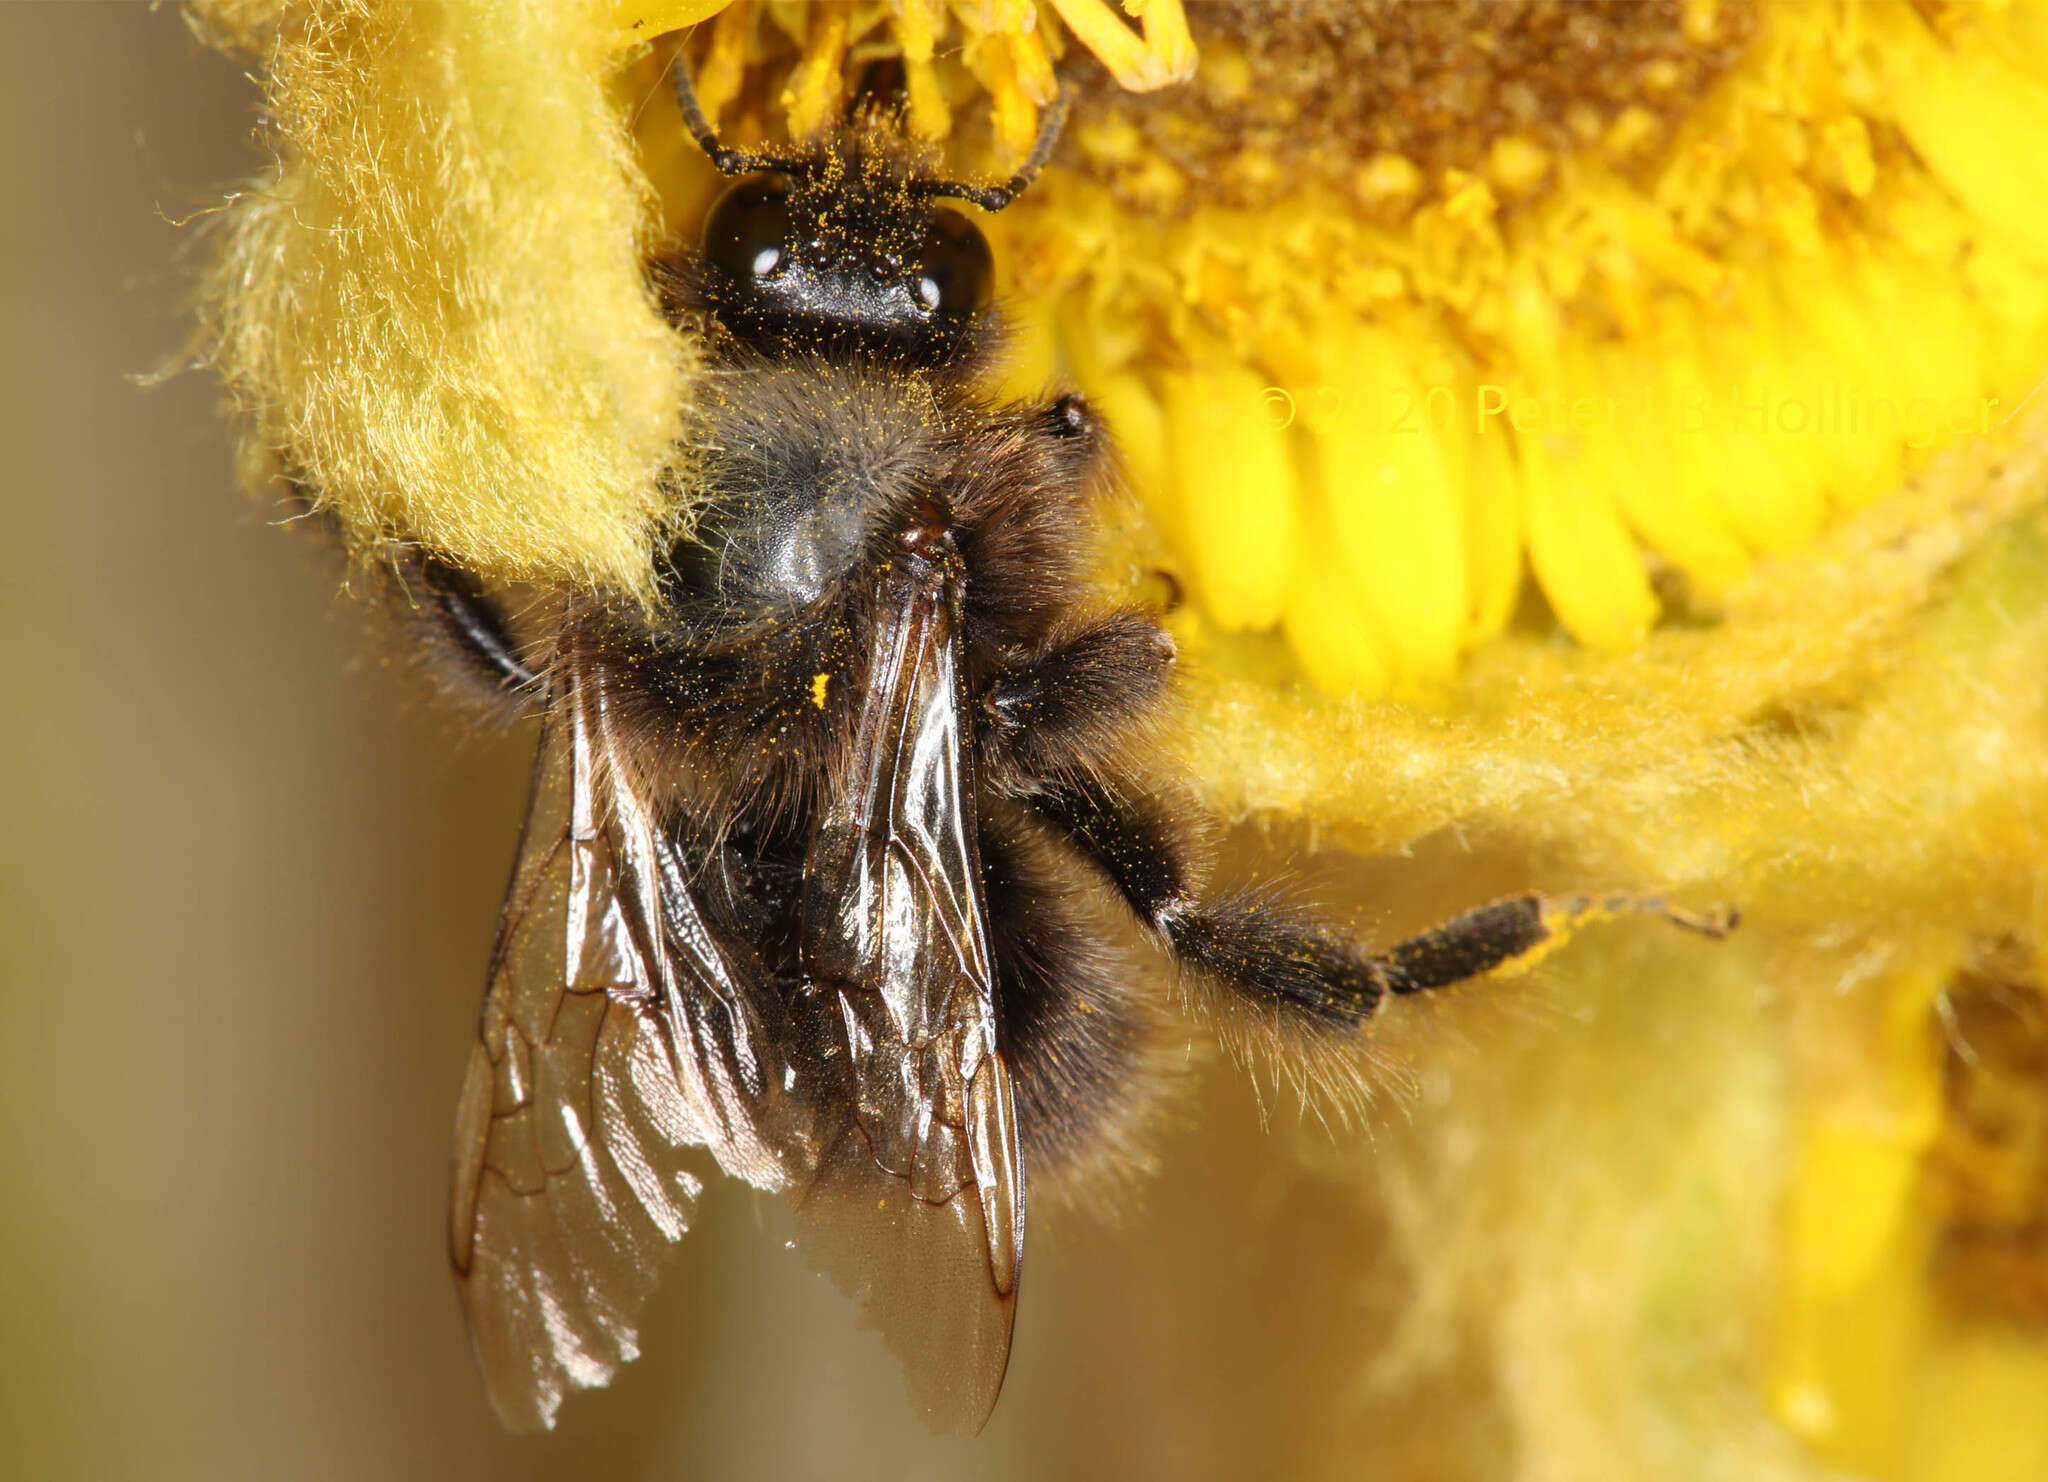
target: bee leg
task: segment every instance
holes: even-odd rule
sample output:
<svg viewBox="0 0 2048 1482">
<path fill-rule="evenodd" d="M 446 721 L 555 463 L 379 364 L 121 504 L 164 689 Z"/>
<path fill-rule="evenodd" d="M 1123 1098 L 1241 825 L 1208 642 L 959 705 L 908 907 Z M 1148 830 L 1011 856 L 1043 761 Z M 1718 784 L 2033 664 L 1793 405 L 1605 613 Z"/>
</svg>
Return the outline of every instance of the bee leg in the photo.
<svg viewBox="0 0 2048 1482">
<path fill-rule="evenodd" d="M 1193 837 L 1174 821 L 1175 812 L 1155 799 L 1124 796 L 1108 785 L 1084 782 L 1049 786 L 1030 797 L 1031 806 L 1101 871 L 1146 929 L 1183 965 L 1197 969 L 1201 977 L 1262 1009 L 1335 1027 L 1349 1027 L 1370 1016 L 1392 988 L 1387 963 L 1350 949 L 1302 908 L 1271 892 L 1235 891 L 1205 901 L 1198 883 L 1199 864 Z"/>
<path fill-rule="evenodd" d="M 1407 994 L 1447 986 L 1491 972 L 1528 966 L 1563 942 L 1578 925 L 1605 915 L 1648 910 L 1701 934 L 1724 936 L 1734 919 L 1691 916 L 1649 896 L 1520 894 L 1477 907 L 1377 954 L 1361 951 L 1308 910 L 1269 890 L 1235 889 L 1204 900 L 1194 885 L 1188 844 L 1165 807 L 1124 798 L 1102 784 L 1082 783 L 1049 789 L 1032 798 L 1032 805 L 1100 868 L 1137 916 L 1178 959 L 1239 998 L 1315 1025 L 1348 1029 L 1373 1014 L 1388 993 Z"/>
<path fill-rule="evenodd" d="M 1166 696 L 1177 657 L 1173 641 L 1152 615 L 1136 607 L 1114 610 L 1052 636 L 1026 663 L 998 671 L 981 697 L 978 732 L 992 775 L 1034 779 L 1089 774 L 1117 752 Z"/>
<path fill-rule="evenodd" d="M 430 557 L 421 557 L 418 564 L 420 579 L 435 614 L 450 636 L 486 676 L 506 691 L 538 687 L 540 677 L 524 663 L 512 644 L 503 615 L 471 576 L 458 568 Z"/>
<path fill-rule="evenodd" d="M 392 541 L 379 548 L 381 576 L 375 588 L 380 605 L 407 628 L 415 641 L 415 656 L 451 698 L 482 717 L 511 718 L 525 711 L 538 696 L 544 682 L 520 657 L 503 613 L 471 574 L 415 546 Z M 297 477 L 286 477 L 284 501 L 296 519 L 313 519 L 338 540 L 340 529 L 331 511 L 323 505 L 315 486 Z"/>
<path fill-rule="evenodd" d="M 545 680 L 521 658 L 502 611 L 470 574 L 451 564 L 416 550 L 406 550 L 395 557 L 395 591 L 387 604 L 416 629 L 420 657 L 450 696 L 481 714 L 509 718 L 523 712 L 538 700 Z"/>
</svg>

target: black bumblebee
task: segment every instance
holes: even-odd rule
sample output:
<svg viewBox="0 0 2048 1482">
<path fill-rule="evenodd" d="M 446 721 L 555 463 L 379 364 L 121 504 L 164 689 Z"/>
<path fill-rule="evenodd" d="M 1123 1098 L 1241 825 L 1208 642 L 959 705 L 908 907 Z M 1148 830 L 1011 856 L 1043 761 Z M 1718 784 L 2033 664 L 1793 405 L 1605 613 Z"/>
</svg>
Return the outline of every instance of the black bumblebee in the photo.
<svg viewBox="0 0 2048 1482">
<path fill-rule="evenodd" d="M 1488 905 L 1374 956 L 1273 892 L 1210 890 L 1198 861 L 1200 829 L 1146 741 L 1174 680 L 1175 647 L 1151 612 L 1091 601 L 1086 540 L 1107 457 L 1106 432 L 1080 396 L 996 406 L 978 389 L 997 334 L 987 241 L 947 197 L 1001 210 L 1051 153 L 1059 109 L 1016 178 L 992 188 L 933 180 L 873 129 L 774 159 L 721 147 L 676 69 L 685 121 L 731 185 L 709 213 L 700 251 L 651 265 L 670 317 L 702 334 L 710 360 L 696 406 L 701 515 L 692 533 L 661 554 L 659 612 L 565 595 L 539 635 L 516 639 L 504 605 L 454 566 L 414 558 L 427 641 L 542 718 L 535 782 L 460 1106 L 449 1247 L 494 1405 L 512 1427 L 549 1427 L 569 1389 L 601 1385 L 637 1353 L 636 1326 L 666 1247 L 688 1228 L 706 1157 L 727 1175 L 791 1196 L 807 1258 L 858 1297 L 935 1429 L 977 1430 L 1004 1378 L 1024 1249 L 1027 1173 L 1083 1167 L 1122 1124 L 1156 1009 L 1118 939 L 1077 903 L 1073 872 L 1097 874 L 1201 1001 L 1286 1039 L 1346 1036 L 1386 998 L 1468 979 L 1540 946 L 1589 901 L 1525 896 Z"/>
</svg>

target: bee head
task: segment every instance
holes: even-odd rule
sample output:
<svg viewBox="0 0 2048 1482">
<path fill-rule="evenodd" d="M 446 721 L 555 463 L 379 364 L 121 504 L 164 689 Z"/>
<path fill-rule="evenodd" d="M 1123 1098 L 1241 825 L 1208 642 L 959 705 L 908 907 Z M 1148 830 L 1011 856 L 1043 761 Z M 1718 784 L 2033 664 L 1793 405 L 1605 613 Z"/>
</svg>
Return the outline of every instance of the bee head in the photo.
<svg viewBox="0 0 2048 1482">
<path fill-rule="evenodd" d="M 985 236 L 962 212 L 937 205 L 872 156 L 827 154 L 810 169 L 774 170 L 746 175 L 727 188 L 707 216 L 700 249 L 706 294 L 724 327 L 746 339 L 782 342 L 793 348 L 838 340 L 898 349 L 919 360 L 947 359 L 993 298 L 994 263 Z"/>
<path fill-rule="evenodd" d="M 1064 97 L 1049 112 L 1031 156 L 1013 179 L 994 187 L 942 181 L 916 173 L 895 149 L 854 136 L 787 159 L 745 153 L 720 146 L 699 109 L 681 65 L 674 69 L 678 97 L 690 129 L 720 172 L 740 177 L 717 199 L 706 218 L 700 250 L 703 290 L 710 307 L 726 331 L 771 353 L 851 346 L 924 364 L 946 364 L 971 352 L 978 320 L 993 300 L 994 263 L 986 238 L 964 212 L 937 203 L 943 196 L 963 199 L 989 210 L 1001 210 L 1030 182 L 1051 150 L 1064 114 Z"/>
</svg>

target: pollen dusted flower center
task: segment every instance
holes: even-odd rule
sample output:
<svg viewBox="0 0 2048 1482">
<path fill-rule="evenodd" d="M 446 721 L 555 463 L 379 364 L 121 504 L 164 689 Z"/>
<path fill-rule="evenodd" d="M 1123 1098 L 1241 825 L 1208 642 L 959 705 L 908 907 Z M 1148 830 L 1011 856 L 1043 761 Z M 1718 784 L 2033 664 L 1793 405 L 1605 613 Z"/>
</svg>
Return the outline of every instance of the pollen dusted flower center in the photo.
<svg viewBox="0 0 2048 1482">
<path fill-rule="evenodd" d="M 1366 213 L 1386 223 L 1405 220 L 1421 182 L 1496 168 L 1525 194 L 1554 183 L 1547 161 L 1614 137 L 1630 146 L 1617 168 L 1630 175 L 1644 169 L 1704 90 L 1740 57 L 1756 26 L 1751 0 L 1706 7 L 1654 0 L 1623 5 L 1487 0 L 1319 0 L 1284 6 L 1239 0 L 1200 8 L 1201 70 L 1185 87 L 1144 94 L 1126 92 L 1105 75 L 1083 70 L 1083 117 L 1128 121 L 1145 151 L 1084 154 L 1076 163 L 1121 188 L 1142 194 L 1149 167 L 1162 160 L 1223 203 L 1254 209 L 1309 183 L 1351 194 Z"/>
</svg>

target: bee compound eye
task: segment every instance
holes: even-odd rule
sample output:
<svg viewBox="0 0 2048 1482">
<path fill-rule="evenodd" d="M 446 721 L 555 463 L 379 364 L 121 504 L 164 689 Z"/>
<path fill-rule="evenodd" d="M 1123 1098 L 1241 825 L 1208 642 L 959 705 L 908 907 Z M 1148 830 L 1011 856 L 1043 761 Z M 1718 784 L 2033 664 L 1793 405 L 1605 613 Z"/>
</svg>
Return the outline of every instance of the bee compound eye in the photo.
<svg viewBox="0 0 2048 1482">
<path fill-rule="evenodd" d="M 768 174 L 744 178 L 725 191 L 708 213 L 703 231 L 702 252 L 706 267 L 744 283 L 776 277 L 788 260 L 790 182 L 786 175 Z"/>
<path fill-rule="evenodd" d="M 932 226 L 921 249 L 913 282 L 916 295 L 928 310 L 944 314 L 967 314 L 987 307 L 993 298 L 994 264 L 987 240 L 978 228 L 958 211 L 942 208 L 935 212 Z"/>
</svg>

